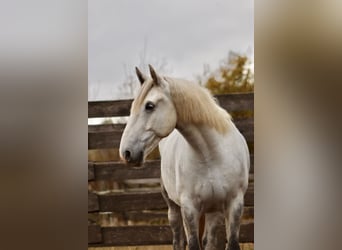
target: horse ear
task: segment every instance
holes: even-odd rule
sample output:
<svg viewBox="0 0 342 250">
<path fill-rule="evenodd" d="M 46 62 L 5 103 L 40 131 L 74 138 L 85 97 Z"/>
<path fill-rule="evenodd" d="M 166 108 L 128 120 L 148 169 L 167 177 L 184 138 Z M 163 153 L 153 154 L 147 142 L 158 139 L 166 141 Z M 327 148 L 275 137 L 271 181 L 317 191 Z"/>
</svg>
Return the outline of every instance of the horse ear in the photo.
<svg viewBox="0 0 342 250">
<path fill-rule="evenodd" d="M 138 78 L 141 85 L 143 85 L 143 84 L 147 78 L 146 77 L 139 69 L 138 67 L 135 67 L 136 74 Z"/>
<path fill-rule="evenodd" d="M 160 85 L 162 81 L 161 77 L 156 73 L 153 67 L 149 64 L 149 67 L 150 73 L 154 83 L 157 85 Z"/>
</svg>

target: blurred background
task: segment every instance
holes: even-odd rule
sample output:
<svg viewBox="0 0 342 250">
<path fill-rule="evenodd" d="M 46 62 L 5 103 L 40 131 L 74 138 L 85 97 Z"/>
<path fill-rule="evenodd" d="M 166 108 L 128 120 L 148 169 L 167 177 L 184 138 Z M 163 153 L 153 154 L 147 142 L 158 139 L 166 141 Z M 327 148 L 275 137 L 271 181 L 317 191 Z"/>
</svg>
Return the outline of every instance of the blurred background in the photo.
<svg viewBox="0 0 342 250">
<path fill-rule="evenodd" d="M 121 71 L 119 80 L 100 78 L 100 74 L 91 79 L 91 40 L 87 38 L 91 33 L 91 12 L 93 1 L 86 2 L 78 0 L 61 1 L 23 0 L 1 2 L 0 15 L 0 135 L 1 145 L 0 192 L 2 199 L 0 207 L 1 229 L 1 249 L 85 249 L 87 245 L 87 140 L 87 101 L 92 98 L 114 99 L 114 95 L 99 97 L 100 88 L 90 95 L 90 82 L 100 85 L 123 83 L 132 72 L 132 67 L 148 58 L 154 62 L 167 61 L 166 73 L 194 79 L 205 72 L 204 64 L 209 64 L 210 72 L 219 68 L 220 60 L 226 60 L 230 51 L 248 56 L 254 64 L 255 74 L 255 143 L 255 249 L 340 249 L 341 245 L 341 159 L 341 68 L 342 62 L 341 1 L 254 1 L 254 44 L 236 48 L 228 42 L 220 44 L 225 48 L 214 57 L 204 56 L 195 60 L 184 53 L 184 60 L 174 61 L 161 47 L 156 51 L 156 38 L 149 33 L 140 38 L 139 45 L 134 49 L 134 59 L 125 58 L 112 68 Z M 136 1 L 132 2 L 132 14 L 127 19 L 136 20 L 135 24 L 144 25 L 143 19 L 135 19 L 134 13 L 144 8 Z M 165 17 L 171 9 L 172 2 L 167 2 L 164 9 Z M 121 17 L 116 24 L 124 25 L 125 18 Z M 184 25 L 173 25 L 173 30 L 181 29 Z M 204 37 L 198 37 L 193 43 L 198 43 Z M 134 33 L 137 29 L 132 28 L 126 33 Z M 185 63 L 192 64 L 194 68 L 186 67 Z M 171 23 L 178 21 L 178 13 Z M 130 41 L 124 40 L 122 47 Z M 187 19 L 192 23 L 191 14 Z M 198 31 L 204 27 L 194 27 Z M 250 56 L 254 50 L 254 59 Z"/>
</svg>

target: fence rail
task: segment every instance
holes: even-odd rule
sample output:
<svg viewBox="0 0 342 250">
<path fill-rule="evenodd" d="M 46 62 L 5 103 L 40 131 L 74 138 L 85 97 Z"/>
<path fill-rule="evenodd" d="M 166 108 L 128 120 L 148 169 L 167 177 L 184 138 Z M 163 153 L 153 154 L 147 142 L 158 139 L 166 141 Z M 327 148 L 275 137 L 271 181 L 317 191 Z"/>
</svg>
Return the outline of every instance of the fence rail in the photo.
<svg viewBox="0 0 342 250">
<path fill-rule="evenodd" d="M 107 180 L 117 181 L 131 179 L 159 178 L 160 178 L 160 160 L 151 160 L 145 162 L 142 167 L 136 168 L 130 168 L 126 166 L 123 162 L 88 162 L 88 181 L 95 180 L 104 180 L 109 179 Z M 250 155 L 250 173 L 253 174 L 254 172 L 254 155 Z"/>
<path fill-rule="evenodd" d="M 89 126 L 88 131 L 88 149 L 95 149 L 114 148 L 118 148 L 120 144 L 121 136 L 125 126 L 124 124 L 107 124 L 103 125 L 93 125 Z M 248 142 L 254 142 L 253 118 L 249 117 L 248 118 L 240 119 L 234 121 L 235 124 L 244 136 Z"/>
<path fill-rule="evenodd" d="M 108 246 L 125 246 L 148 245 L 155 245 L 172 244 L 172 234 L 171 230 L 169 226 L 133 226 L 111 227 L 101 227 L 96 225 L 92 225 L 88 227 L 88 243 L 91 243 L 91 246 L 95 247 Z M 254 236 L 254 223 L 250 222 L 248 223 L 241 223 L 240 230 L 239 239 L 241 243 L 246 243 L 253 242 Z M 225 230 L 224 226 L 221 226 L 216 234 L 225 235 Z"/>
<path fill-rule="evenodd" d="M 88 118 L 105 117 L 128 116 L 130 111 L 130 107 L 133 100 L 129 98 L 129 100 L 104 101 L 96 101 L 88 102 Z M 219 103 L 221 107 L 222 107 L 230 112 L 246 111 L 247 110 L 254 111 L 254 93 L 245 93 L 243 94 L 239 94 L 219 95 L 215 96 Z"/>
<path fill-rule="evenodd" d="M 167 206 L 161 195 L 160 188 L 147 189 L 114 190 L 106 192 L 100 192 L 88 191 L 88 211 L 89 215 L 108 213 L 124 213 L 127 220 L 133 220 L 158 219 L 167 220 Z M 106 246 L 160 245 L 165 244 L 172 244 L 172 234 L 169 226 L 163 225 L 107 226 L 101 226 L 89 221 L 88 230 L 88 243 L 89 247 Z M 129 180 L 143 180 L 152 179 L 158 182 L 160 177 L 160 160 L 148 160 L 141 168 L 129 168 L 120 161 L 98 162 L 88 162 L 88 183 L 95 183 L 103 181 L 122 182 Z M 254 120 L 253 116 L 254 104 L 254 96 L 252 92 L 245 94 L 238 94 L 220 95 L 216 97 L 222 107 L 232 114 L 234 122 L 250 145 L 254 143 Z M 101 125 L 88 125 L 88 149 L 118 149 L 121 137 L 126 124 L 105 124 Z M 242 223 L 240 231 L 240 242 L 254 242 L 254 154 L 251 154 L 251 164 L 249 186 L 245 196 L 245 205 L 243 217 L 248 219 Z M 100 101 L 88 103 L 88 118 L 128 116 L 132 100 L 120 100 L 118 101 Z M 224 234 L 225 232 L 223 225 L 217 233 Z"/>
<path fill-rule="evenodd" d="M 104 212 L 122 212 L 131 211 L 154 210 L 167 209 L 167 206 L 163 198 L 160 190 L 155 190 L 151 191 L 138 192 L 112 193 L 108 193 L 104 195 L 98 195 L 94 193 L 90 193 L 88 196 L 88 212 L 93 212 L 97 211 Z M 254 187 L 250 186 L 247 190 L 244 197 L 244 206 L 253 206 L 254 202 Z"/>
</svg>

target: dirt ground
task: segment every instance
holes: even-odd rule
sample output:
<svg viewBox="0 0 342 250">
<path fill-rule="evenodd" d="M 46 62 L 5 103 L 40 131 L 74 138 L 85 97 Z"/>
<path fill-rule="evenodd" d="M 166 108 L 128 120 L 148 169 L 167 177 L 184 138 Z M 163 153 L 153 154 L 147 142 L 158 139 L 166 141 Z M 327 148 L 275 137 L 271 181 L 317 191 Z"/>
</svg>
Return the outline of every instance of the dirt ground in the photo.
<svg viewBox="0 0 342 250">
<path fill-rule="evenodd" d="M 156 246 L 140 246 L 122 247 L 114 247 L 88 248 L 88 250 L 172 250 L 172 246 L 166 245 L 158 245 Z M 254 250 L 254 244 L 250 243 L 246 244 L 240 244 L 241 248 L 241 250 Z"/>
</svg>

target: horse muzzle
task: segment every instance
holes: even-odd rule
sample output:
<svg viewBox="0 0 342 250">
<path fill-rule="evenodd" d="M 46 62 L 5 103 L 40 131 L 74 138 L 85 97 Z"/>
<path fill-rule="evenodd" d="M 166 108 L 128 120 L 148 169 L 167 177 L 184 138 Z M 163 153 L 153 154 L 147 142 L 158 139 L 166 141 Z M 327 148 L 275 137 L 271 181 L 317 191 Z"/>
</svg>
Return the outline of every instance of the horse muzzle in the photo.
<svg viewBox="0 0 342 250">
<path fill-rule="evenodd" d="M 133 150 L 129 149 L 124 149 L 120 154 L 121 158 L 126 162 L 124 163 L 130 164 L 128 165 L 138 166 L 142 165 L 143 161 L 144 155 L 143 151 L 134 152 Z"/>
</svg>

